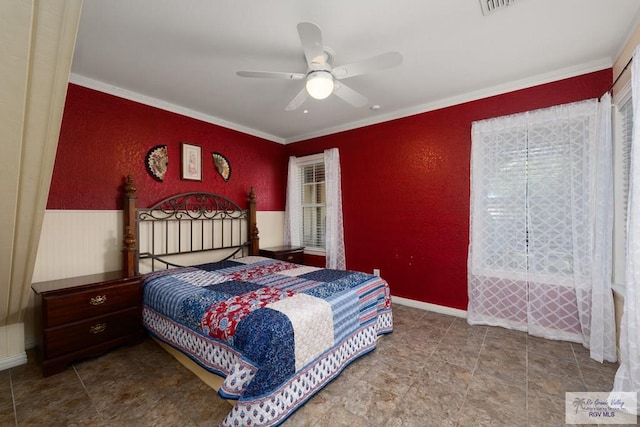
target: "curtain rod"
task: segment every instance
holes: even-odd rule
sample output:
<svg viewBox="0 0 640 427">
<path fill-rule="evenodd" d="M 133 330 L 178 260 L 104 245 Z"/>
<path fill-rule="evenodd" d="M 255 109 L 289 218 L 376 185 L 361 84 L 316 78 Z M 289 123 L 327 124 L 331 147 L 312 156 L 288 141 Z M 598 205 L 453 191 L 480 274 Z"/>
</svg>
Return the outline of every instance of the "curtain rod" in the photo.
<svg viewBox="0 0 640 427">
<path fill-rule="evenodd" d="M 633 60 L 633 54 L 631 57 L 624 67 L 620 72 L 609 88 L 604 92 L 607 93 L 611 91 L 617 83 L 625 71 L 626 71 Z M 598 98 L 598 102 L 600 100 L 604 94 Z"/>
</svg>

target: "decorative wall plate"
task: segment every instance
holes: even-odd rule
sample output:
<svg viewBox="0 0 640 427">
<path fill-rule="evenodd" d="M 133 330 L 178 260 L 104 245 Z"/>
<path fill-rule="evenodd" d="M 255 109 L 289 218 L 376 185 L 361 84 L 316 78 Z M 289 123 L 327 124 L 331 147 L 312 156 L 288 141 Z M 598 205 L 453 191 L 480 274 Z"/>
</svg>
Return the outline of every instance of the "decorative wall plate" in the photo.
<svg viewBox="0 0 640 427">
<path fill-rule="evenodd" d="M 231 173 L 231 167 L 227 159 L 222 154 L 213 152 L 213 156 L 214 164 L 218 172 L 226 182 L 229 180 Z"/>
<path fill-rule="evenodd" d="M 168 166 L 168 154 L 166 145 L 159 145 L 150 149 L 147 154 L 145 160 L 145 165 L 148 172 L 154 179 L 162 183 Z"/>
</svg>

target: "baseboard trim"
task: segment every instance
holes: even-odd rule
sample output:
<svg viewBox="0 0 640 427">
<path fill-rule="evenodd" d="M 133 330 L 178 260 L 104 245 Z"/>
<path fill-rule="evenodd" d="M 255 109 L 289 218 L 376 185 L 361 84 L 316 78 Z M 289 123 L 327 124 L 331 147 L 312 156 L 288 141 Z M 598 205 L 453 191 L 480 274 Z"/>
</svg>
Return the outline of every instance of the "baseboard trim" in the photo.
<svg viewBox="0 0 640 427">
<path fill-rule="evenodd" d="M 26 351 L 18 354 L 14 355 L 8 357 L 0 358 L 0 371 L 4 371 L 4 370 L 19 366 L 27 363 L 28 362 Z"/>
<path fill-rule="evenodd" d="M 402 297 L 392 296 L 392 302 L 394 303 L 424 310 L 457 317 L 463 318 L 467 319 L 467 314 L 466 310 L 462 310 L 453 308 L 415 300 L 404 298 Z"/>
</svg>

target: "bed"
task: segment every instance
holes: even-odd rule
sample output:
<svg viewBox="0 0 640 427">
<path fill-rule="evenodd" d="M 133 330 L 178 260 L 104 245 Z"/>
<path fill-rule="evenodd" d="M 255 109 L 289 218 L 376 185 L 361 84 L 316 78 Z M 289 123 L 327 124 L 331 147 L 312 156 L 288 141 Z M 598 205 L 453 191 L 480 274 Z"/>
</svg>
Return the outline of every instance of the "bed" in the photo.
<svg viewBox="0 0 640 427">
<path fill-rule="evenodd" d="M 248 193 L 247 210 L 221 195 L 209 193 L 183 193 L 163 200 L 148 208 L 136 208 L 136 190 L 132 177 L 127 177 L 124 184 L 124 210 L 123 269 L 127 275 L 144 274 L 143 324 L 150 335 L 177 359 L 200 377 L 233 405 L 221 426 L 268 426 L 281 424 L 298 408 L 342 372 L 346 366 L 374 349 L 379 336 L 392 332 L 393 324 L 389 285 L 379 277 L 359 272 L 323 269 L 258 256 L 259 236 L 256 221 L 256 197 L 252 190 Z"/>
</svg>

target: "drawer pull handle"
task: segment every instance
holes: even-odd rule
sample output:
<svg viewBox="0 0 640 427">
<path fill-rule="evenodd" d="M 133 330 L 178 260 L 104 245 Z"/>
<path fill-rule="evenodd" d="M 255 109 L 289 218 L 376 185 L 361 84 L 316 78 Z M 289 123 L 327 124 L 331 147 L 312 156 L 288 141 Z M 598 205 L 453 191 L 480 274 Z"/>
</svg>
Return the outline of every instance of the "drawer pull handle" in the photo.
<svg viewBox="0 0 640 427">
<path fill-rule="evenodd" d="M 90 327 L 89 330 L 90 333 L 95 334 L 101 333 L 105 331 L 107 327 L 107 324 L 105 323 L 99 323 L 95 325 Z"/>
<path fill-rule="evenodd" d="M 99 296 L 92 297 L 90 300 L 90 304 L 94 306 L 100 305 L 106 302 L 107 299 L 106 295 L 97 295 Z"/>
</svg>

